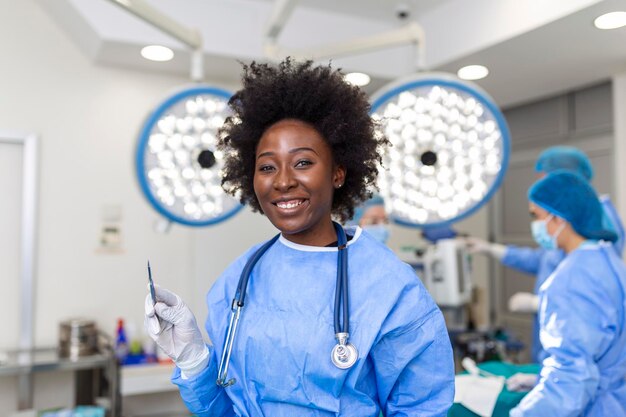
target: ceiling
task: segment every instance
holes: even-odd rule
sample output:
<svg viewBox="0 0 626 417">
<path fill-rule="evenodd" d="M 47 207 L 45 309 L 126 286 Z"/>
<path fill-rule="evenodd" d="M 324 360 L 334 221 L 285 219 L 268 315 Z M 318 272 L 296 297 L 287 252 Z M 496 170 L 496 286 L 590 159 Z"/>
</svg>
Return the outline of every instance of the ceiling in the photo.
<svg viewBox="0 0 626 417">
<path fill-rule="evenodd" d="M 626 71 L 626 28 L 604 31 L 596 30 L 592 24 L 595 17 L 609 11 L 626 10 L 623 0 L 457 0 L 300 0 L 283 27 L 278 42 L 283 47 L 301 50 L 384 34 L 416 21 L 425 32 L 423 69 L 454 73 L 465 64 L 483 64 L 490 69 L 489 77 L 476 82 L 491 95 L 499 105 L 505 107 L 604 81 L 614 74 Z M 84 53 L 97 64 L 189 76 L 190 52 L 185 45 L 108 0 L 39 0 L 39 4 L 62 26 Z M 269 59 L 264 51 L 264 33 L 274 5 L 273 0 L 144 0 L 153 8 L 186 27 L 198 29 L 202 35 L 205 79 L 237 89 L 241 62 Z M 361 71 L 372 75 L 372 83 L 364 89 L 370 94 L 388 82 L 416 71 L 416 48 L 408 44 L 332 57 L 333 64 L 347 71 Z M 147 44 L 163 44 L 174 49 L 177 54 L 172 61 L 164 63 L 149 62 L 139 56 L 139 50 Z M 406 18 L 397 17 L 400 10 L 409 12 Z"/>
<path fill-rule="evenodd" d="M 396 22 L 400 11 L 408 11 L 408 18 L 415 17 L 435 8 L 446 0 L 298 0 L 298 6 L 302 7 L 329 11 L 336 13 L 356 16 L 368 19 Z M 272 4 L 273 0 L 257 0 Z"/>
</svg>

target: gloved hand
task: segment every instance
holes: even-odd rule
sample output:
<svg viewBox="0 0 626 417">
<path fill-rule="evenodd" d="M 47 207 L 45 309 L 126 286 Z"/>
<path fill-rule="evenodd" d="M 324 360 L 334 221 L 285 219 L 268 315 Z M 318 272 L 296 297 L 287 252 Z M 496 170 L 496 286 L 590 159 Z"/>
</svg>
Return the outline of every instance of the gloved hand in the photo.
<svg viewBox="0 0 626 417">
<path fill-rule="evenodd" d="M 486 240 L 470 236 L 463 239 L 467 248 L 470 253 L 481 253 L 489 255 L 499 260 L 503 258 L 505 254 L 506 250 L 506 246 L 501 244 L 488 242 Z"/>
<path fill-rule="evenodd" d="M 538 311 L 539 303 L 539 297 L 534 294 L 526 292 L 519 292 L 511 296 L 508 303 L 509 310 L 513 312 L 522 313 L 535 313 Z"/>
<path fill-rule="evenodd" d="M 532 390 L 536 384 L 538 379 L 538 375 L 534 374 L 520 373 L 516 373 L 507 379 L 506 382 L 507 389 L 510 391 L 521 392 L 526 392 Z"/>
<path fill-rule="evenodd" d="M 189 377 L 199 373 L 207 366 L 209 358 L 209 352 L 200 332 L 193 314 L 179 296 L 155 284 L 155 294 L 157 303 L 153 306 L 150 294 L 145 297 L 145 316 L 144 325 L 149 335 L 157 344 L 175 363 L 181 370 L 184 377 Z"/>
</svg>

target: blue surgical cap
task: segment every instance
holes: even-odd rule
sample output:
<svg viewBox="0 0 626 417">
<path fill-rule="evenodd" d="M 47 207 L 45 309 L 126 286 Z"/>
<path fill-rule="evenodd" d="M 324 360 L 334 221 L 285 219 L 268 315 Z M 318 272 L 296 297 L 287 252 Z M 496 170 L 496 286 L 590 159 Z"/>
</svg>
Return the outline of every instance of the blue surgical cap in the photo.
<svg viewBox="0 0 626 417">
<path fill-rule="evenodd" d="M 376 206 L 384 206 L 384 200 L 379 194 L 374 194 L 371 198 L 362 203 L 359 207 L 355 208 L 355 212 L 352 220 L 347 223 L 350 225 L 358 225 L 365 212 L 371 207 Z"/>
<path fill-rule="evenodd" d="M 561 170 L 551 173 L 531 186 L 528 193 L 528 197 L 531 202 L 551 213 L 568 221 L 575 231 L 584 238 L 598 240 L 604 240 L 613 242 L 617 240 L 617 235 L 612 231 L 603 228 L 603 209 L 595 191 L 585 179 L 569 171 Z"/>
<path fill-rule="evenodd" d="M 557 170 L 566 170 L 578 174 L 590 182 L 593 177 L 593 168 L 587 156 L 580 150 L 576 148 L 567 146 L 555 146 L 544 150 L 539 156 L 534 169 L 538 172 L 544 172 L 548 174 Z"/>
</svg>

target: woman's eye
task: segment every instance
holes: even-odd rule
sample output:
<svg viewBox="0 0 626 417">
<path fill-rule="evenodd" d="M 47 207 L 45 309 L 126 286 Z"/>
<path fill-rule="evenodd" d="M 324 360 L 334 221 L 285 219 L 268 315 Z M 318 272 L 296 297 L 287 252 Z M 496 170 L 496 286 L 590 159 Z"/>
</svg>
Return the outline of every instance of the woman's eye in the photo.
<svg viewBox="0 0 626 417">
<path fill-rule="evenodd" d="M 258 168 L 259 171 L 264 172 L 270 171 L 274 168 L 272 166 L 268 165 L 263 165 Z"/>
<path fill-rule="evenodd" d="M 312 162 L 308 160 L 301 160 L 296 163 L 296 167 L 302 167 L 310 165 L 312 165 Z"/>
</svg>

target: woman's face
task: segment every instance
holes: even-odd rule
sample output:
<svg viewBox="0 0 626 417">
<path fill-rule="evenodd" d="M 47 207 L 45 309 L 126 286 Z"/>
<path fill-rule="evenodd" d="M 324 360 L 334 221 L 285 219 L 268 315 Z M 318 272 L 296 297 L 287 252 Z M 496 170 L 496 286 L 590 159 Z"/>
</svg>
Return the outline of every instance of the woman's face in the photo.
<svg viewBox="0 0 626 417">
<path fill-rule="evenodd" d="M 546 227 L 548 232 L 552 237 L 556 234 L 564 221 L 560 218 L 556 216 L 552 215 L 546 210 L 541 207 L 529 202 L 529 209 L 531 220 L 537 220 L 546 221 Z"/>
<path fill-rule="evenodd" d="M 385 209 L 384 205 L 377 205 L 367 208 L 359 221 L 359 226 L 363 227 L 363 226 L 383 224 L 388 224 L 388 218 Z"/>
<path fill-rule="evenodd" d="M 275 227 L 281 231 L 285 238 L 296 243 L 314 246 L 324 246 L 336 240 L 336 236 L 331 220 L 331 212 L 334 190 L 343 184 L 345 179 L 345 168 L 335 165 L 331 148 L 317 130 L 308 124 L 294 119 L 286 119 L 276 123 L 266 130 L 257 146 L 254 179 L 254 188 L 256 196 L 264 213 Z"/>
</svg>

